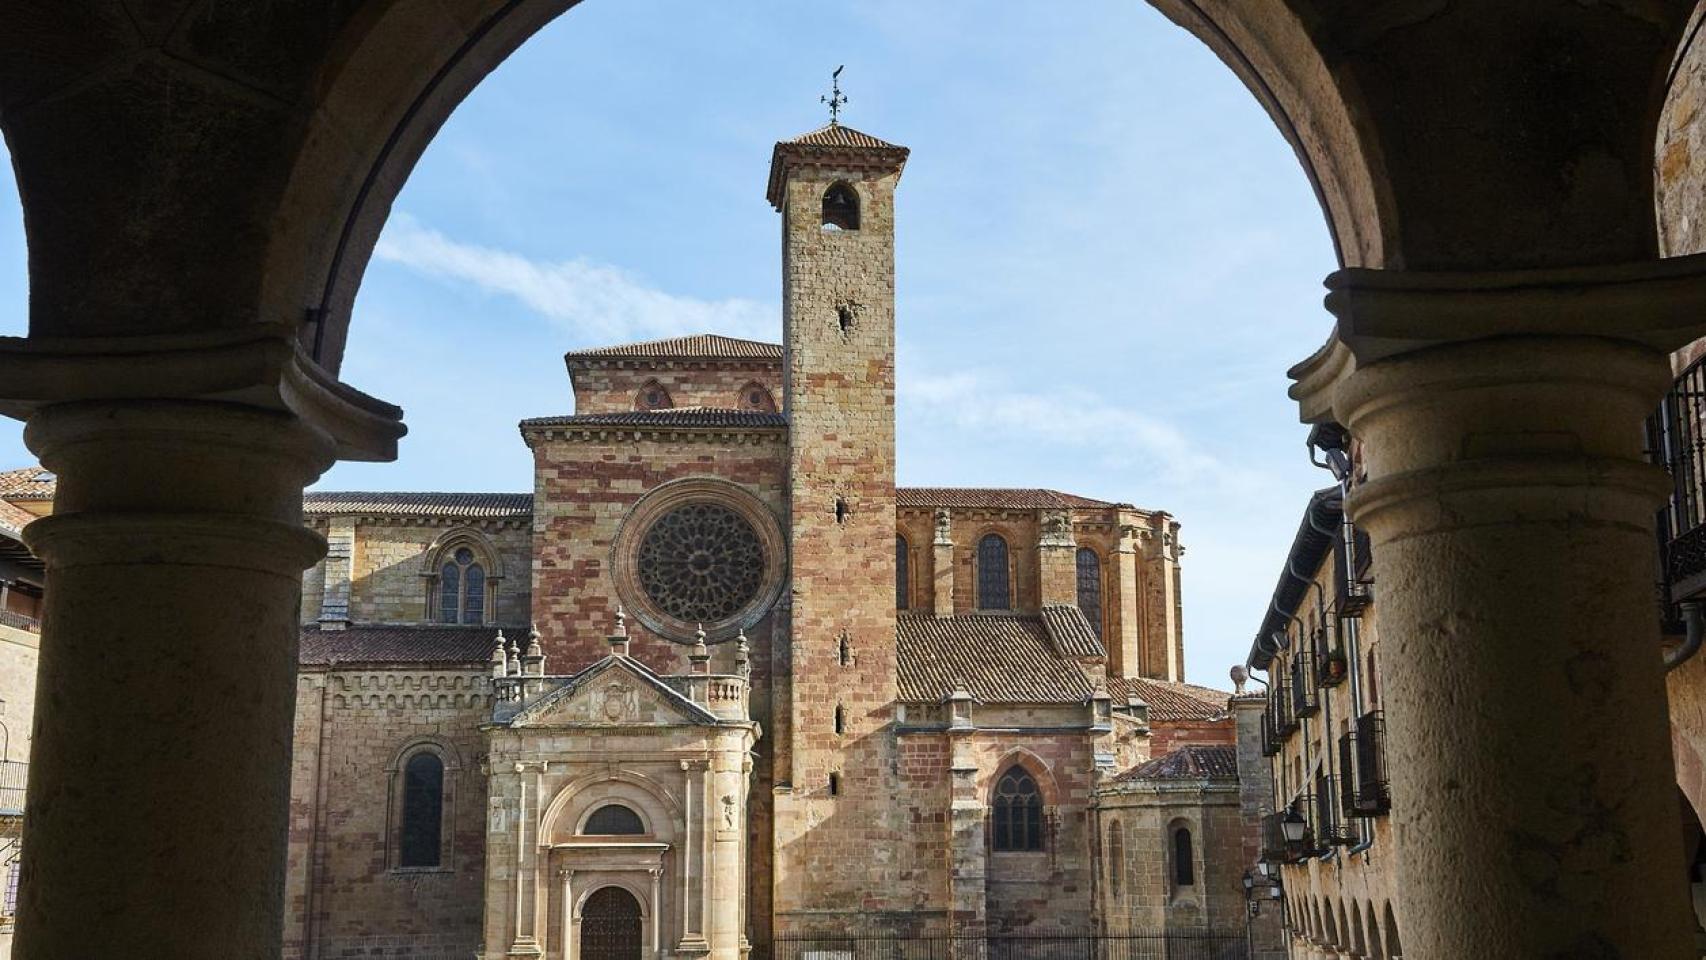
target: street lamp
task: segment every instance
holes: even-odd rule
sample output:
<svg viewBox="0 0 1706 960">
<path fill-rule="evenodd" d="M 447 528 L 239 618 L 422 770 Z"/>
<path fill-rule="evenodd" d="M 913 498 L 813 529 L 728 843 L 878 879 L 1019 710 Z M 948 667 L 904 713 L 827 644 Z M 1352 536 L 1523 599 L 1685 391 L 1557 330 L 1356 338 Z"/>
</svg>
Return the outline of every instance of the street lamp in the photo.
<svg viewBox="0 0 1706 960">
<path fill-rule="evenodd" d="M 1303 842 L 1307 829 L 1307 820 L 1293 807 L 1283 819 L 1281 825 L 1285 840 L 1291 844 L 1297 844 Z"/>
</svg>

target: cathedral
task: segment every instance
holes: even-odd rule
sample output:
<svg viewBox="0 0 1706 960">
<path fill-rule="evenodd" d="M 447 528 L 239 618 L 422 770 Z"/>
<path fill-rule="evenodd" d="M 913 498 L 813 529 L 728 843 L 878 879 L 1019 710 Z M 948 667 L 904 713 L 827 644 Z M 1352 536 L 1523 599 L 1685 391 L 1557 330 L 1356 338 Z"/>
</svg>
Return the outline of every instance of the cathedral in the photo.
<svg viewBox="0 0 1706 960">
<path fill-rule="evenodd" d="M 783 331 L 780 345 L 705 334 L 568 353 L 574 412 L 519 423 L 534 464 L 531 493 L 309 493 L 304 518 L 330 548 L 304 578 L 290 810 L 285 956 L 615 960 L 773 956 L 781 944 L 850 936 L 1226 934 L 1245 944 L 1243 872 L 1253 861 L 1266 764 L 1237 750 L 1239 725 L 1259 720 L 1262 702 L 1183 683 L 1179 523 L 1167 513 L 1046 489 L 895 486 L 895 196 L 909 150 L 834 123 L 774 147 L 767 196 L 782 218 Z"/>
</svg>

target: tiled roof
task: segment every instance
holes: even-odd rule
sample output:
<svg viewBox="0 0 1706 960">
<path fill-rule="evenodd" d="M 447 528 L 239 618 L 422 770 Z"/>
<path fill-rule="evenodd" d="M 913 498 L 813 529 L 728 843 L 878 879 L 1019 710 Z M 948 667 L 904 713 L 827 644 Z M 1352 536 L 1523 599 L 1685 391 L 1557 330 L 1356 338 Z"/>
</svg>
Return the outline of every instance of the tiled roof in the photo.
<svg viewBox="0 0 1706 960">
<path fill-rule="evenodd" d="M 703 334 L 609 346 L 569 352 L 564 357 L 569 361 L 580 359 L 637 358 L 652 359 L 749 359 L 780 360 L 783 354 L 781 344 L 733 338 L 708 333 Z"/>
<path fill-rule="evenodd" d="M 646 411 L 558 416 L 523 420 L 520 425 L 523 429 L 561 426 L 580 427 L 639 427 L 780 428 L 787 426 L 785 415 L 778 413 L 703 407 L 687 407 Z"/>
<path fill-rule="evenodd" d="M 15 534 L 21 531 L 24 526 L 37 518 L 36 515 L 3 500 L 0 500 L 0 530 Z"/>
<path fill-rule="evenodd" d="M 0 472 L 0 500 L 51 500 L 56 492 L 57 479 L 54 474 L 39 466 L 32 466 L 24 468 Z"/>
<path fill-rule="evenodd" d="M 1130 697 L 1136 696 L 1149 706 L 1149 721 L 1153 723 L 1214 720 L 1226 715 L 1228 701 L 1231 695 L 1225 692 L 1186 683 L 1140 678 L 1110 678 L 1108 684 L 1109 692 L 1117 706 Z"/>
<path fill-rule="evenodd" d="M 488 662 L 499 627 L 493 626 L 424 625 L 420 626 L 358 625 L 341 630 L 324 630 L 311 626 L 302 628 L 298 663 L 312 665 L 327 665 L 333 663 L 392 663 L 471 664 Z M 504 628 L 506 636 L 525 644 L 528 633 L 526 626 Z"/>
<path fill-rule="evenodd" d="M 1071 605 L 1047 605 L 1042 607 L 1040 615 L 1046 629 L 1061 656 L 1073 658 L 1106 658 L 1106 649 L 1079 608 Z"/>
<path fill-rule="evenodd" d="M 782 142 L 788 144 L 812 146 L 900 150 L 907 149 L 837 123 L 832 123 Z"/>
<path fill-rule="evenodd" d="M 459 518 L 473 519 L 526 516 L 532 513 L 533 494 L 520 493 L 386 492 L 310 492 L 304 495 L 304 513 L 311 516 L 346 515 L 405 515 L 414 517 Z"/>
<path fill-rule="evenodd" d="M 1093 499 L 1042 488 L 899 487 L 896 491 L 896 507 L 925 508 L 945 507 L 954 508 L 1031 509 L 1108 508 L 1128 505 Z"/>
<path fill-rule="evenodd" d="M 963 682 L 974 697 L 990 703 L 1082 703 L 1094 690 L 1077 663 L 1059 656 L 1041 617 L 1009 615 L 966 615 L 953 617 L 903 616 L 897 622 L 897 662 L 900 700 L 912 702 L 938 702 Z"/>
<path fill-rule="evenodd" d="M 1236 747 L 1221 745 L 1186 745 L 1160 757 L 1151 760 L 1125 771 L 1114 778 L 1119 781 L 1146 780 L 1173 780 L 1238 779 Z"/>
</svg>

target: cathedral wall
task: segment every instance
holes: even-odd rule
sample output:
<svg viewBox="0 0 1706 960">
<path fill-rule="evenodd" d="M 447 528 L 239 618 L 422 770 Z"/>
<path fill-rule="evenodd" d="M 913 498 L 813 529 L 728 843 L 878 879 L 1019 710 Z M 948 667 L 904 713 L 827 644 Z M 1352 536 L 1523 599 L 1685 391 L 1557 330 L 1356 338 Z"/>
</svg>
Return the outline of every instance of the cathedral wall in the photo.
<svg viewBox="0 0 1706 960">
<path fill-rule="evenodd" d="M 1242 933 L 1246 911 L 1242 877 L 1249 864 L 1244 858 L 1245 829 L 1236 781 L 1184 781 L 1119 782 L 1103 789 L 1098 800 L 1098 905 L 1105 931 L 1113 936 L 1193 931 Z M 1173 832 L 1180 827 L 1190 832 L 1194 858 L 1189 885 L 1178 884 L 1173 859 Z"/>
<path fill-rule="evenodd" d="M 642 390 L 654 382 L 668 394 L 670 407 L 696 406 L 726 409 L 759 409 L 773 411 L 780 409 L 781 369 L 776 361 L 765 362 L 648 360 L 621 365 L 599 363 L 583 366 L 577 363 L 571 368 L 576 415 L 624 412 L 647 408 L 639 401 Z M 755 405 L 741 388 L 753 383 L 763 386 L 766 402 Z"/>
<path fill-rule="evenodd" d="M 495 550 L 504 578 L 495 581 L 496 605 L 488 607 L 486 622 L 507 624 L 526 623 L 530 612 L 531 535 L 524 521 L 473 521 L 453 524 L 400 521 L 368 521 L 357 524 L 352 569 L 350 618 L 358 622 L 415 622 L 434 619 L 428 608 L 428 578 L 422 574 L 433 566 L 428 559 L 436 559 L 433 545 L 446 535 L 465 530 L 475 531 Z M 494 577 L 500 567 L 494 565 L 487 574 Z"/>
<path fill-rule="evenodd" d="M 1200 721 L 1174 721 L 1154 724 L 1151 729 L 1151 751 L 1154 756 L 1162 756 L 1186 745 L 1215 745 L 1236 746 L 1238 738 L 1238 731 L 1232 718 L 1228 717 L 1220 720 Z"/>
<path fill-rule="evenodd" d="M 481 929 L 486 785 L 478 761 L 485 748 L 478 725 L 490 716 L 487 683 L 480 670 L 303 670 L 298 680 L 288 847 L 285 958 L 371 956 L 417 960 L 464 960 L 476 950 Z M 444 758 L 446 789 L 444 821 L 449 838 L 445 863 L 435 868 L 397 866 L 398 763 L 405 749 L 428 743 Z"/>
</svg>

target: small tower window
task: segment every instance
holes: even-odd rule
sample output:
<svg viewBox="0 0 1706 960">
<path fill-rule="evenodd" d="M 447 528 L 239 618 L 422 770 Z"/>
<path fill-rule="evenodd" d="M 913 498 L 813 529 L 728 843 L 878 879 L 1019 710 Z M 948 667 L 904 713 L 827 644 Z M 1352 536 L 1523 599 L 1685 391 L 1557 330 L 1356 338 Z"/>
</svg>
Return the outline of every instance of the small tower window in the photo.
<svg viewBox="0 0 1706 960">
<path fill-rule="evenodd" d="M 896 555 L 895 559 L 896 579 L 895 585 L 896 595 L 896 609 L 901 610 L 909 610 L 909 546 L 905 537 L 896 535 Z"/>
<path fill-rule="evenodd" d="M 841 735 L 845 733 L 845 716 L 844 707 L 838 704 L 835 708 L 833 719 L 834 731 L 837 735 Z"/>
<path fill-rule="evenodd" d="M 840 790 L 840 774 L 832 771 L 828 776 L 828 794 L 832 797 L 839 796 Z"/>
<path fill-rule="evenodd" d="M 844 230 L 853 231 L 860 229 L 860 211 L 858 195 L 846 181 L 839 181 L 829 187 L 823 196 L 822 207 L 822 229 L 826 231 Z"/>
</svg>

